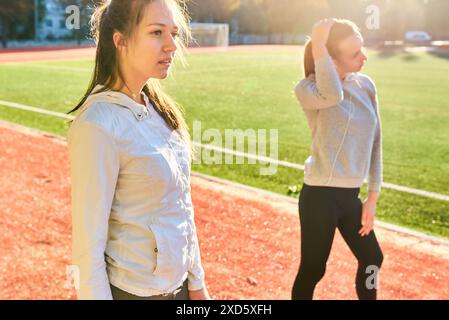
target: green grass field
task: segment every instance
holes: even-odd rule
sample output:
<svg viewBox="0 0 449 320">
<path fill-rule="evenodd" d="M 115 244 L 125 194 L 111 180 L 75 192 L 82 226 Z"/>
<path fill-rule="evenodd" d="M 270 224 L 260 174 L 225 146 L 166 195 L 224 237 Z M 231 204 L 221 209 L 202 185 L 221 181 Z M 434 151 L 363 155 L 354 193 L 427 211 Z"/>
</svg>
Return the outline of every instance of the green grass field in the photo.
<svg viewBox="0 0 449 320">
<path fill-rule="evenodd" d="M 202 128 L 233 129 L 279 129 L 279 159 L 302 164 L 309 153 L 310 135 L 305 118 L 294 96 L 293 89 L 295 83 L 302 75 L 301 61 L 302 49 L 287 47 L 271 51 L 214 53 L 197 54 L 188 56 L 188 68 L 177 67 L 170 79 L 163 82 L 167 90 L 185 109 L 189 126 L 195 120 L 202 120 Z M 413 188 L 449 195 L 449 76 L 449 57 L 432 55 L 427 53 L 408 53 L 386 54 L 369 50 L 369 60 L 364 72 L 374 79 L 378 88 L 383 129 L 384 181 Z M 78 60 L 0 65 L 0 99 L 61 112 L 66 112 L 71 109 L 83 93 L 90 79 L 93 62 L 89 60 Z M 378 219 L 449 239 L 449 202 L 391 190 L 383 189 L 377 212 Z M 259 165 L 194 165 L 194 170 L 223 178 L 285 194 L 289 186 L 302 183 L 303 171 L 279 167 L 276 176 L 259 176 Z M 67 128 L 62 119 L 0 106 L 0 118 L 65 136 Z"/>
</svg>

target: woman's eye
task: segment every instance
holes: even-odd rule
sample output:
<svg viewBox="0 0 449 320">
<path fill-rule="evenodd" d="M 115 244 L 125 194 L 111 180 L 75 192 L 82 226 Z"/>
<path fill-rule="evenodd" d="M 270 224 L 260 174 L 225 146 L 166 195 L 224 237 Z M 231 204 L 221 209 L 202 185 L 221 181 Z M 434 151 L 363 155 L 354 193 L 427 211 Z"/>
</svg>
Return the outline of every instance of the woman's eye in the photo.
<svg viewBox="0 0 449 320">
<path fill-rule="evenodd" d="M 153 34 L 158 36 L 162 34 L 162 31 L 158 30 L 151 33 L 152 34 Z"/>
<path fill-rule="evenodd" d="M 172 33 L 172 36 L 173 38 L 177 38 L 179 35 L 179 33 Z"/>
</svg>

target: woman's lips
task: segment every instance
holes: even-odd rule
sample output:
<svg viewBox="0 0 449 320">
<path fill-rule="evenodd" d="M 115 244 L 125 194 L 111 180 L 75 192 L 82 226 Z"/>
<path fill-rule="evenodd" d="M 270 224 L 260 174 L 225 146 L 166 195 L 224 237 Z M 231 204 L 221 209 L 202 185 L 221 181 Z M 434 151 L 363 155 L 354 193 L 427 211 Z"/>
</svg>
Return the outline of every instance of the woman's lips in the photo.
<svg viewBox="0 0 449 320">
<path fill-rule="evenodd" d="M 165 66 L 170 66 L 172 62 L 172 59 L 165 59 L 167 60 L 163 60 L 159 61 L 159 64 L 161 64 Z"/>
</svg>

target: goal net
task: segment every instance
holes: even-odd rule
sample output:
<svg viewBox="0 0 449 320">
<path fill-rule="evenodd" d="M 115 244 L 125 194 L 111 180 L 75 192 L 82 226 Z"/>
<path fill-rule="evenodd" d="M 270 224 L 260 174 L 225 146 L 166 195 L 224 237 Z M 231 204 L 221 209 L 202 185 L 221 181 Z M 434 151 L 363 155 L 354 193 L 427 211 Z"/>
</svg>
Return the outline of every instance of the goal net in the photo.
<svg viewBox="0 0 449 320">
<path fill-rule="evenodd" d="M 191 23 L 191 25 L 193 40 L 191 46 L 228 46 L 229 44 L 229 24 L 207 23 Z"/>
</svg>

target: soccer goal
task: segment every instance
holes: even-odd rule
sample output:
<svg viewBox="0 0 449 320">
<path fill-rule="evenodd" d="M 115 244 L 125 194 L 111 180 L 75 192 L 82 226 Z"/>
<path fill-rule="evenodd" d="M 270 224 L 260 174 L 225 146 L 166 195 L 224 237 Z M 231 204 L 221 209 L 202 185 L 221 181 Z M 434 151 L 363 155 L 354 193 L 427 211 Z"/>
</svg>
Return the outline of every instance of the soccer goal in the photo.
<svg viewBox="0 0 449 320">
<path fill-rule="evenodd" d="M 194 47 L 197 46 L 229 46 L 229 24 L 207 23 L 191 23 L 191 27 L 192 31 L 193 41 L 190 45 Z"/>
</svg>

